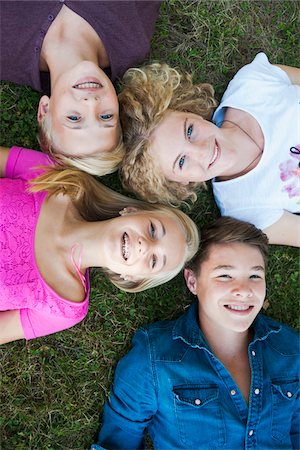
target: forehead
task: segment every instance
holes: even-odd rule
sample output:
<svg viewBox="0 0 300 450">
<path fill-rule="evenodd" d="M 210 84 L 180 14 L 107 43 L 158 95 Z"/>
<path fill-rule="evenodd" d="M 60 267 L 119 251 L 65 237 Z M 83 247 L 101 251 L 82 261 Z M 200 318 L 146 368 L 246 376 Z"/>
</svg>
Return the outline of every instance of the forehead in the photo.
<svg viewBox="0 0 300 450">
<path fill-rule="evenodd" d="M 248 244 L 236 242 L 237 243 L 219 244 L 213 244 L 209 247 L 206 259 L 202 262 L 198 268 L 199 273 L 205 268 L 213 271 L 217 266 L 231 266 L 234 268 L 243 268 L 246 270 L 258 266 L 265 268 L 264 260 L 260 250 L 256 247 Z"/>
</svg>

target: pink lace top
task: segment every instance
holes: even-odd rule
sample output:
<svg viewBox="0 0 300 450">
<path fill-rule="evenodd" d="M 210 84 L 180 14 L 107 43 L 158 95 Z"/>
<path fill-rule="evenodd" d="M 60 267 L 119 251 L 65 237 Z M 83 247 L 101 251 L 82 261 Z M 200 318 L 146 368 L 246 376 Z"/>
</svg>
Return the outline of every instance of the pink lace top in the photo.
<svg viewBox="0 0 300 450">
<path fill-rule="evenodd" d="M 30 193 L 26 192 L 27 181 L 41 173 L 41 169 L 35 169 L 36 166 L 51 165 L 51 159 L 43 153 L 17 147 L 13 147 L 10 152 L 6 167 L 6 178 L 0 179 L 0 310 L 20 310 L 20 316 L 25 338 L 29 339 L 53 333 L 70 327 L 81 321 L 88 312 L 89 280 L 87 273 L 86 299 L 79 303 L 70 301 L 61 297 L 49 287 L 40 274 L 35 260 L 34 247 L 35 231 L 42 203 L 47 193 Z"/>
</svg>

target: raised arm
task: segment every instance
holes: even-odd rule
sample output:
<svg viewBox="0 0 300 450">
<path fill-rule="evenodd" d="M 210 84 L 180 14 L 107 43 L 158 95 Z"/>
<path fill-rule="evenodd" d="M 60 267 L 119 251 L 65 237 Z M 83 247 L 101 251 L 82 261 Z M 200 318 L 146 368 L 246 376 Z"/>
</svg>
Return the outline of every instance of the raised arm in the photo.
<svg viewBox="0 0 300 450">
<path fill-rule="evenodd" d="M 267 235 L 271 244 L 286 245 L 300 247 L 300 216 L 289 212 L 284 212 L 281 218 L 276 222 L 263 230 Z"/>
<path fill-rule="evenodd" d="M 289 78 L 292 83 L 292 84 L 296 84 L 300 85 L 300 69 L 295 67 L 288 66 L 277 64 L 273 64 L 276 66 L 280 68 L 285 71 Z"/>
<path fill-rule="evenodd" d="M 20 310 L 13 310 L 11 311 L 4 311 L 0 312 L 0 344 L 6 343 L 24 338 L 24 335 L 21 323 L 20 316 Z"/>
<path fill-rule="evenodd" d="M 0 178 L 2 178 L 5 176 L 5 172 L 6 164 L 8 157 L 10 149 L 9 148 L 1 147 L 0 145 Z"/>
</svg>

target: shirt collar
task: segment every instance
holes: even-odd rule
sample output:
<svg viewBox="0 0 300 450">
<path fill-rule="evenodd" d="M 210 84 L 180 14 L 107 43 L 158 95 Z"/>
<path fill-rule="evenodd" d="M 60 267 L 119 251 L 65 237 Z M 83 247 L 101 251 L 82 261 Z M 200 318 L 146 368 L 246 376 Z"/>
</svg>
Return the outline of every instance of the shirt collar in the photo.
<svg viewBox="0 0 300 450">
<path fill-rule="evenodd" d="M 173 339 L 182 339 L 184 342 L 192 347 L 209 348 L 207 341 L 199 326 L 198 319 L 198 300 L 195 300 L 184 315 L 177 319 L 173 328 Z M 253 324 L 254 332 L 254 337 L 253 342 L 260 340 L 264 340 L 271 334 L 280 332 L 282 327 L 279 323 L 275 322 L 271 319 L 270 320 L 260 313 L 256 318 Z"/>
</svg>

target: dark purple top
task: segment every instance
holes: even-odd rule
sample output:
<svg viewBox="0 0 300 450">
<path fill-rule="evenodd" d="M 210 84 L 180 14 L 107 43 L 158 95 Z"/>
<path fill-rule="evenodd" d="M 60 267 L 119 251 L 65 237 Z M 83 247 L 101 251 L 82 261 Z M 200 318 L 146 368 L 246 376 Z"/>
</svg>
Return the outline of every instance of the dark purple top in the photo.
<svg viewBox="0 0 300 450">
<path fill-rule="evenodd" d="M 140 0 L 134 1 L 71 1 L 67 0 L 53 1 L 20 1 L 0 0 L 1 51 L 0 58 L 0 79 L 30 86 L 36 90 L 49 93 L 49 74 L 39 71 L 39 58 L 44 37 L 53 21 L 59 12 L 63 4 L 86 20 L 95 30 L 103 42 L 110 61 L 110 68 L 109 75 L 113 80 L 123 75 L 126 69 L 137 64 L 143 60 L 149 51 L 150 47 L 150 41 L 154 31 L 154 27 L 162 0 L 144 1 Z"/>
</svg>

